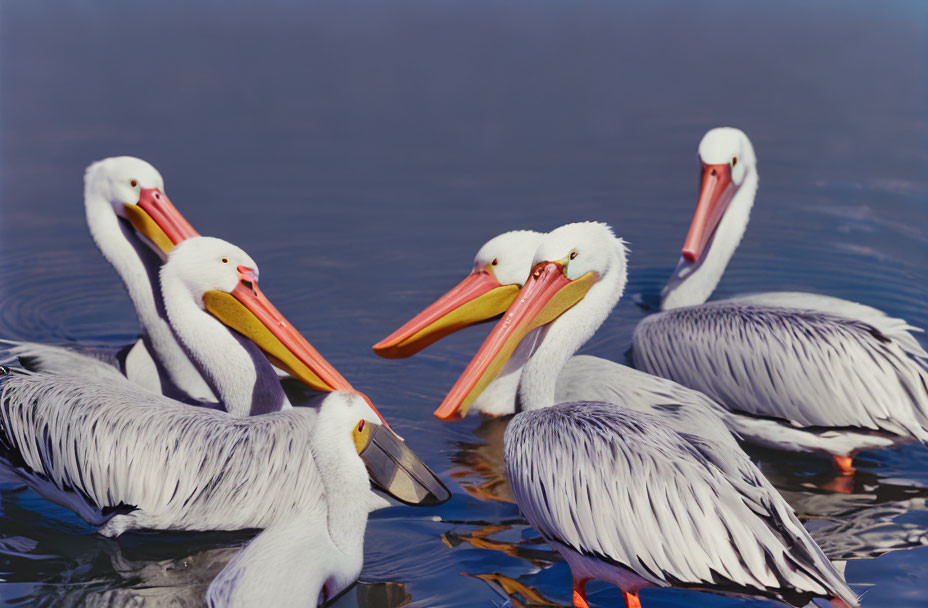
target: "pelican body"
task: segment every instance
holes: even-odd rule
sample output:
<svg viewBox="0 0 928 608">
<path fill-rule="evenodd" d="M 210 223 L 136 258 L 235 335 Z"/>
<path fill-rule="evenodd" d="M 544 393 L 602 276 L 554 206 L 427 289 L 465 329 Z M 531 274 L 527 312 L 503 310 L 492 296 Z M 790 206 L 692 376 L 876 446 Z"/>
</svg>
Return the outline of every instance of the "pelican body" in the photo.
<svg viewBox="0 0 928 608">
<path fill-rule="evenodd" d="M 633 340 L 634 363 L 639 368 L 705 393 L 731 411 L 730 422 L 733 429 L 750 441 L 783 449 L 831 454 L 841 470 L 852 472 L 852 457 L 859 450 L 928 439 L 928 354 L 909 332 L 917 329 L 874 308 L 828 296 L 792 292 L 755 294 L 706 303 L 745 231 L 758 186 L 758 175 L 753 147 L 744 132 L 729 127 L 710 130 L 698 146 L 703 175 L 699 201 L 677 268 L 662 293 L 662 312 L 648 317 L 637 326 Z"/>
<path fill-rule="evenodd" d="M 637 593 L 641 588 L 675 586 L 749 597 L 772 597 L 800 606 L 817 597 L 833 600 L 836 605 L 858 606 L 855 596 L 783 500 L 726 431 L 718 438 L 672 428 L 658 406 L 650 413 L 627 407 L 621 401 L 556 403 L 556 383 L 564 365 L 607 315 L 625 287 L 625 246 L 604 224 L 582 223 L 563 226 L 545 236 L 535 253 L 530 277 L 441 404 L 437 413 L 449 415 L 472 402 L 503 368 L 508 358 L 528 339 L 533 352 L 524 365 L 519 382 L 519 396 L 525 410 L 514 417 L 505 433 L 504 447 L 507 473 L 522 514 L 568 562 L 573 576 L 574 606 L 586 608 L 585 585 L 589 579 L 603 579 L 621 587 L 628 607 L 641 606 Z"/>
</svg>

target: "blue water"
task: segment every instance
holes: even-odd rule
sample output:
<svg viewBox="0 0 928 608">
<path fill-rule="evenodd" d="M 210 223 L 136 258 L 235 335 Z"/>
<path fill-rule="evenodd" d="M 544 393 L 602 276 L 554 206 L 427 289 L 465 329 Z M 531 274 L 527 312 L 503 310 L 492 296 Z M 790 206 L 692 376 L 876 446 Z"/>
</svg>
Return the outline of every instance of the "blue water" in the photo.
<svg viewBox="0 0 928 608">
<path fill-rule="evenodd" d="M 928 96 L 928 7 L 918 2 L 527 2 L 400 0 L 396 2 L 203 2 L 193 9 L 177 3 L 2 0 L 0 15 L 0 337 L 117 348 L 133 339 L 138 324 L 116 276 L 94 247 L 83 220 L 81 175 L 91 160 L 126 153 L 146 158 L 162 170 L 171 200 L 200 231 L 240 244 L 259 262 L 264 291 L 334 365 L 378 404 L 394 426 L 456 493 L 450 502 L 435 509 L 390 508 L 370 521 L 362 582 L 333 603 L 339 607 L 569 605 L 569 571 L 522 521 L 501 480 L 500 422 L 441 423 L 430 415 L 486 334 L 486 326 L 459 333 L 406 361 L 378 360 L 369 347 L 465 275 L 480 244 L 513 227 L 547 230 L 571 220 L 603 219 L 631 243 L 630 283 L 623 301 L 584 351 L 618 360 L 676 262 L 697 196 L 696 144 L 706 129 L 728 123 L 746 130 L 756 146 L 761 186 L 749 230 L 715 297 L 760 290 L 807 290 L 858 300 L 928 328 Z M 116 541 L 98 537 L 74 515 L 7 481 L 0 488 L 0 601 L 12 605 L 199 605 L 205 586 L 250 534 L 128 534 Z M 758 452 L 760 464 L 835 555 L 851 558 L 846 575 L 869 607 L 928 607 L 928 453 L 921 445 L 864 454 L 849 495 L 826 491 L 831 476 L 819 460 Z M 681 591 L 643 591 L 646 607 L 770 605 Z M 594 583 L 590 600 L 599 607 L 619 604 L 616 588 Z M 505 597 L 500 576 L 534 589 L 540 595 Z"/>
</svg>

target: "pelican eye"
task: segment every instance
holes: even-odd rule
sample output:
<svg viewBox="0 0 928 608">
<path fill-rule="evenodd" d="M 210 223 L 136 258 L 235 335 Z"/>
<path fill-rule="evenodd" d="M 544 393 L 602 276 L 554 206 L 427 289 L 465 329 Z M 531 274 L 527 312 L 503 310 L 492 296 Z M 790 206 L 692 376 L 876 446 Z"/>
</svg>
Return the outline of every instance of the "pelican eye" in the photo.
<svg viewBox="0 0 928 608">
<path fill-rule="evenodd" d="M 494 258 L 491 263 L 492 266 L 497 266 L 498 264 L 498 258 Z"/>
<path fill-rule="evenodd" d="M 737 164 L 738 160 L 737 157 L 733 157 L 731 163 L 731 167 L 734 168 Z"/>
<path fill-rule="evenodd" d="M 134 179 L 133 179 L 131 180 L 130 181 L 130 186 L 134 188 L 138 185 L 138 181 Z"/>
<path fill-rule="evenodd" d="M 576 250 L 572 250 L 569 256 L 570 261 L 571 260 L 575 259 L 578 255 L 578 253 Z"/>
<path fill-rule="evenodd" d="M 353 430 L 352 434 L 356 449 L 359 454 L 366 448 L 370 438 L 370 427 L 367 425 L 365 420 L 361 420 Z"/>
<path fill-rule="evenodd" d="M 222 257 L 221 260 L 222 263 L 226 264 L 229 262 L 229 258 L 225 257 Z"/>
</svg>

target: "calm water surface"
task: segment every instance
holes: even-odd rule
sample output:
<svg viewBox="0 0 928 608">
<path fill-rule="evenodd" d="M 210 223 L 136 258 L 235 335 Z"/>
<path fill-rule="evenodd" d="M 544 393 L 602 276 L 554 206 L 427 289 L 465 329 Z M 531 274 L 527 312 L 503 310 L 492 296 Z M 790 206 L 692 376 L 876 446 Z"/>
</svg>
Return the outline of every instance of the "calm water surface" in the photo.
<svg viewBox="0 0 928 608">
<path fill-rule="evenodd" d="M 363 580 L 335 602 L 337 607 L 568 605 L 569 570 L 521 519 L 500 476 L 502 423 L 472 417 L 459 424 L 441 423 L 430 415 L 484 337 L 487 327 L 461 332 L 407 361 L 378 361 L 369 347 L 465 275 L 478 246 L 496 233 L 516 228 L 548 230 L 569 220 L 607 220 L 632 246 L 630 283 L 623 301 L 584 352 L 622 360 L 635 325 L 647 312 L 677 259 L 697 196 L 696 145 L 705 129 L 729 123 L 749 133 L 757 151 L 761 186 L 749 230 L 715 297 L 759 290 L 807 290 L 858 300 L 928 328 L 928 123 L 926 117 L 928 10 L 919 2 L 643 3 L 581 2 L 320 2 L 206 2 L 185 11 L 176 4 L 0 1 L 0 337 L 116 348 L 132 340 L 139 328 L 120 282 L 90 241 L 83 217 L 81 176 L 88 162 L 117 153 L 145 157 L 162 171 L 172 200 L 199 230 L 240 244 L 260 263 L 265 292 L 337 368 L 372 397 L 392 423 L 456 492 L 451 502 L 434 509 L 393 508 L 374 514 L 369 526 Z M 208 582 L 251 534 L 128 534 L 116 541 L 98 537 L 76 517 L 8 480 L 0 485 L 0 602 L 12 605 L 198 605 Z M 846 575 L 870 607 L 928 607 L 928 458 L 924 447 L 862 454 L 859 471 L 847 493 L 831 493 L 827 462 L 767 452 L 757 454 L 762 466 L 810 525 L 830 555 L 850 560 Z M 641 594 L 647 607 L 770 605 L 681 591 L 655 590 Z M 592 603 L 607 607 L 622 601 L 615 587 L 593 584 Z"/>
</svg>

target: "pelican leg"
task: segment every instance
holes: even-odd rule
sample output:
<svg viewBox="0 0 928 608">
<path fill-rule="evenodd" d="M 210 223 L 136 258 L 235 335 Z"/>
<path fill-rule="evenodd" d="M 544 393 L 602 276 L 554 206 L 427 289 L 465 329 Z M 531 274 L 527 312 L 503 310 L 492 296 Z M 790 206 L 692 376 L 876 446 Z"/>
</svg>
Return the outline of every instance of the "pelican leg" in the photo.
<svg viewBox="0 0 928 608">
<path fill-rule="evenodd" d="M 585 587 L 588 579 L 579 579 L 573 578 L 572 584 L 573 586 L 573 594 L 572 599 L 574 608 L 590 608 L 586 600 L 586 594 Z"/>
<path fill-rule="evenodd" d="M 840 472 L 846 475 L 852 475 L 855 471 L 853 464 L 853 458 L 850 456 L 839 456 L 833 455 L 833 458 L 836 465 Z"/>
<path fill-rule="evenodd" d="M 637 592 L 633 593 L 625 592 L 623 589 L 623 596 L 625 600 L 626 608 L 642 608 L 640 600 L 638 596 Z"/>
</svg>

